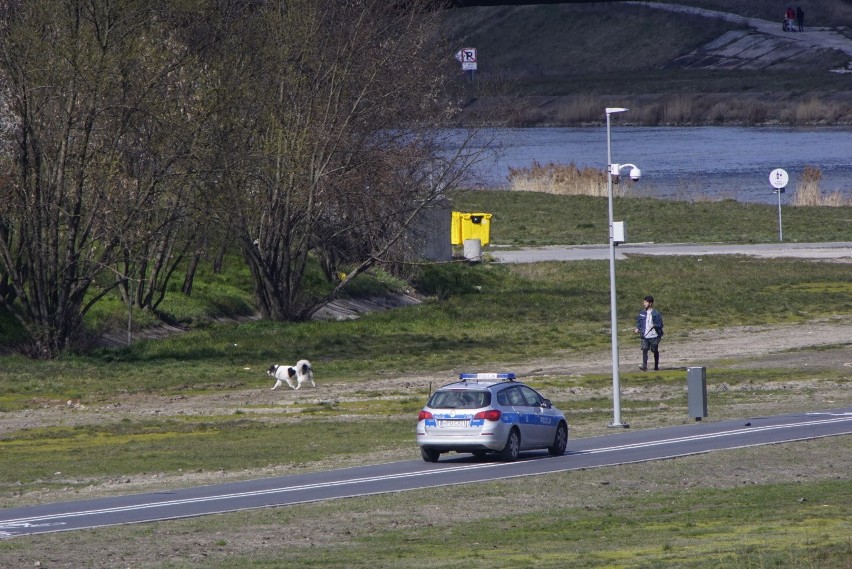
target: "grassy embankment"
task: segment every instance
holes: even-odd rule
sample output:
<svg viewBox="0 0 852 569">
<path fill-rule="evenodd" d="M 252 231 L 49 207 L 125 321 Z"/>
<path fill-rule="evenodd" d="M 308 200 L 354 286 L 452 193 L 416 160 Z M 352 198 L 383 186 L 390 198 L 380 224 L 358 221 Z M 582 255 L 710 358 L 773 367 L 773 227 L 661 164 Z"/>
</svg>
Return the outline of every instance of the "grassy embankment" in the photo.
<svg viewBox="0 0 852 569">
<path fill-rule="evenodd" d="M 544 359 L 558 361 L 609 349 L 607 263 L 583 262 L 511 267 L 453 265 L 423 279 L 442 300 L 346 322 L 214 324 L 184 335 L 40 363 L 10 355 L 0 357 L 0 409 L 10 414 L 64 407 L 67 399 L 83 406 L 66 412 L 80 423 L 28 424 L 0 435 L 0 493 L 8 504 L 66 497 L 109 481 L 161 476 L 166 484 L 184 484 L 182 473 L 220 471 L 225 479 L 285 464 L 298 469 L 354 463 L 360 454 L 415 458 L 411 432 L 413 418 L 427 395 L 426 386 L 378 391 L 365 382 L 350 398 L 326 398 L 322 390 L 283 394 L 276 402 L 254 403 L 249 396 L 216 411 L 167 415 L 151 412 L 121 416 L 120 408 L 143 398 L 182 399 L 268 388 L 265 365 L 307 356 L 314 360 L 320 385 L 354 385 L 373 377 L 390 378 L 449 370 L 507 368 Z M 139 565 L 166 567 L 320 567 L 408 567 L 427 558 L 437 566 L 504 567 L 649 567 L 675 563 L 685 567 L 842 567 L 850 557 L 848 473 L 848 439 L 831 439 L 782 447 L 727 452 L 724 467 L 715 455 L 666 463 L 528 479 L 109 530 L 0 542 L 0 559 L 15 559 L 20 550 L 70 556 L 86 543 L 144 554 L 140 547 L 204 553 L 204 561 L 166 561 L 155 557 Z M 633 342 L 629 329 L 637 298 L 652 289 L 666 312 L 669 343 L 688 338 L 691 330 L 741 324 L 798 323 L 852 313 L 848 265 L 804 260 L 767 260 L 725 257 L 670 259 L 632 257 L 619 263 L 619 307 L 623 342 Z M 471 192 L 457 197 L 458 209 L 493 211 L 492 237 L 497 245 L 603 242 L 605 207 L 604 199 L 501 192 Z M 638 239 L 654 241 L 775 241 L 774 208 L 725 202 L 690 204 L 625 198 L 616 205 Z M 821 409 L 820 386 L 849 383 L 848 368 L 737 368 L 725 362 L 709 362 L 708 374 L 731 388 L 713 395 L 713 418 L 732 417 L 782 401 Z M 606 424 L 611 408 L 606 374 L 536 377 L 532 383 L 555 395 L 555 403 L 569 411 L 575 438 Z M 624 400 L 626 417 L 659 415 L 662 421 L 684 422 L 683 370 L 624 378 L 642 388 Z M 791 208 L 785 215 L 785 237 L 803 242 L 849 238 L 850 208 Z M 208 304 L 239 303 L 241 277 L 232 275 L 232 282 L 208 288 Z M 190 319 L 207 311 L 201 292 L 192 305 L 173 298 L 164 309 Z M 300 534 L 303 519 L 324 519 L 322 535 L 293 543 L 280 530 Z M 270 549 L 257 545 L 256 535 L 269 535 Z M 655 224 L 641 224 L 642 214 L 654 214 Z M 510 519 L 493 513 L 518 510 Z M 794 396 L 797 381 L 807 385 Z"/>
<path fill-rule="evenodd" d="M 751 69 L 741 65 L 686 67 L 675 60 L 731 31 L 746 28 L 723 20 L 657 10 L 624 3 L 577 3 L 560 5 L 482 7 L 447 11 L 447 29 L 462 44 L 478 48 L 479 66 L 475 81 L 466 83 L 464 120 L 469 124 L 498 123 L 515 126 L 600 124 L 605 106 L 626 106 L 632 110 L 621 123 L 648 125 L 694 124 L 797 125 L 851 125 L 849 76 L 830 72 L 847 66 L 849 57 L 837 52 L 816 49 L 780 60 L 768 68 Z M 847 34 L 852 21 L 852 11 L 846 2 L 825 0 L 807 5 L 807 26 L 827 26 Z M 770 2 L 737 2 L 733 0 L 707 0 L 685 4 L 780 22 L 785 6 Z"/>
</svg>

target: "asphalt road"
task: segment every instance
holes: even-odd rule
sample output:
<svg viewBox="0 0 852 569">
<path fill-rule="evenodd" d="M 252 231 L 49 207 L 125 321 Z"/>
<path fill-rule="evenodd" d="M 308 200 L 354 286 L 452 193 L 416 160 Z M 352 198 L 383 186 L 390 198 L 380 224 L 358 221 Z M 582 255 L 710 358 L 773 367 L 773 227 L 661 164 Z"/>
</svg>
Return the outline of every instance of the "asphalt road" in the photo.
<svg viewBox="0 0 852 569">
<path fill-rule="evenodd" d="M 621 244 L 615 248 L 616 258 L 623 259 L 632 254 L 641 255 L 688 255 L 695 256 L 718 255 L 741 255 L 761 257 L 781 257 L 843 260 L 852 262 L 852 242 L 802 243 L 780 243 L 772 243 L 743 245 L 727 244 L 657 244 L 653 243 Z M 609 245 L 605 244 L 567 247 L 553 246 L 515 250 L 502 250 L 492 246 L 483 251 L 498 263 L 523 263 L 548 261 L 599 260 L 609 260 Z"/>
<path fill-rule="evenodd" d="M 445 455 L 437 464 L 409 461 L 297 475 L 126 496 L 14 508 L 0 510 L 0 534 L 2 538 L 189 517 L 235 511 L 467 483 L 648 461 L 745 447 L 852 434 L 852 408 L 708 423 L 699 422 L 675 427 L 637 431 L 618 429 L 610 435 L 572 440 L 564 457 L 551 457 L 543 452 L 525 453 L 519 461 L 512 463 L 489 460 L 480 461 L 464 455 Z"/>
</svg>

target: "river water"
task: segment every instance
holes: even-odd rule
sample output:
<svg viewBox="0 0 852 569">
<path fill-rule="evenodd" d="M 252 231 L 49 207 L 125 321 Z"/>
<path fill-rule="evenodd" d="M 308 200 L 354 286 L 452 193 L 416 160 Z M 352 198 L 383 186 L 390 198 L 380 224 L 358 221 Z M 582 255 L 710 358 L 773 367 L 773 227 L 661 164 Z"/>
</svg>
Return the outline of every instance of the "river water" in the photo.
<svg viewBox="0 0 852 569">
<path fill-rule="evenodd" d="M 744 202 L 777 203 L 778 198 L 769 182 L 769 173 L 776 168 L 784 168 L 791 177 L 781 203 L 786 202 L 796 187 L 800 176 L 806 166 L 817 167 L 822 173 L 820 188 L 824 194 L 839 190 L 846 198 L 852 198 L 852 128 L 678 127 L 619 127 L 614 124 L 611 128 L 612 161 L 619 164 L 633 163 L 642 170 L 642 182 L 633 188 L 632 194 L 671 199 L 733 199 Z M 507 187 L 509 167 L 529 167 L 534 160 L 542 164 L 552 162 L 606 170 L 606 126 L 581 128 L 544 128 L 488 129 L 478 134 L 478 140 L 488 140 L 493 151 L 484 156 L 476 171 L 476 184 L 486 187 Z M 450 139 L 458 140 L 460 132 L 456 130 Z"/>
</svg>

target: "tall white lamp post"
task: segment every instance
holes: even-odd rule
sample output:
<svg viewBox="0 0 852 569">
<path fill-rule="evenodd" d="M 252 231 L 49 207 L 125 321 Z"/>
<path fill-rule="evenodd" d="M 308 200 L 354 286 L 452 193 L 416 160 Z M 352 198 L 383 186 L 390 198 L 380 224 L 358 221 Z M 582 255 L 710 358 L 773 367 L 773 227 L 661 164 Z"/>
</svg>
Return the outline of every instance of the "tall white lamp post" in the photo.
<svg viewBox="0 0 852 569">
<path fill-rule="evenodd" d="M 609 253 L 610 257 L 610 290 L 611 312 L 611 338 L 613 393 L 613 421 L 609 426 L 615 428 L 628 428 L 628 424 L 622 423 L 621 417 L 620 396 L 619 361 L 617 330 L 617 314 L 615 264 L 615 225 L 613 219 L 613 177 L 617 177 L 621 169 L 630 167 L 630 177 L 636 182 L 641 176 L 641 171 L 634 164 L 613 164 L 611 148 L 611 114 L 626 112 L 627 108 L 606 108 L 607 144 L 607 158 L 608 170 L 607 174 L 608 188 Z M 623 225 L 619 224 L 619 230 L 623 234 Z"/>
</svg>

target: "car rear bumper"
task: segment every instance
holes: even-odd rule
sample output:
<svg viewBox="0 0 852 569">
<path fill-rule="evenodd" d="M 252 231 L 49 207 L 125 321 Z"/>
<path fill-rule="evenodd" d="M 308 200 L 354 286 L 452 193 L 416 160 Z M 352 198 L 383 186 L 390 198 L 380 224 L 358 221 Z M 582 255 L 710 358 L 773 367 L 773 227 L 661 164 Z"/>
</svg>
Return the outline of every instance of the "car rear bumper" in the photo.
<svg viewBox="0 0 852 569">
<path fill-rule="evenodd" d="M 469 434 L 444 434 L 425 431 L 418 427 L 416 441 L 419 446 L 432 448 L 444 452 L 454 450 L 462 452 L 472 452 L 478 450 L 484 450 L 499 451 L 505 446 L 509 431 L 503 434 L 502 429 L 496 429 L 487 433 Z"/>
</svg>

